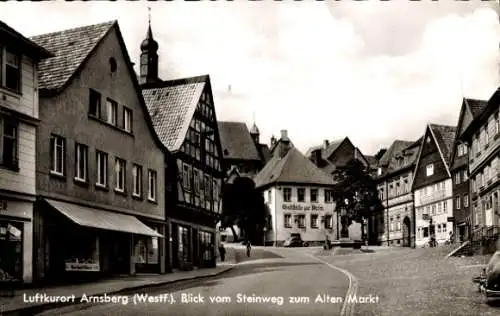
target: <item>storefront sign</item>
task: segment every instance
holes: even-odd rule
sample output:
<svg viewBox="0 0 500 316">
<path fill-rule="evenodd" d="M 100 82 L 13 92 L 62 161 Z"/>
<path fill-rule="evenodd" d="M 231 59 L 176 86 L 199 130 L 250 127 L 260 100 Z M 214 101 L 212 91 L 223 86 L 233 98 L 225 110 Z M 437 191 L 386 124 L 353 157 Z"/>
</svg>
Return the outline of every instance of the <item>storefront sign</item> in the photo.
<svg viewBox="0 0 500 316">
<path fill-rule="evenodd" d="M 322 211 L 324 210 L 323 206 L 314 204 L 310 205 L 290 204 L 283 204 L 282 207 L 283 210 L 287 210 L 304 211 Z"/>
<path fill-rule="evenodd" d="M 65 265 L 66 271 L 81 271 L 96 272 L 100 271 L 100 264 L 96 261 L 90 260 L 86 260 L 88 261 L 80 262 L 76 261 L 70 262 L 66 262 Z"/>
</svg>

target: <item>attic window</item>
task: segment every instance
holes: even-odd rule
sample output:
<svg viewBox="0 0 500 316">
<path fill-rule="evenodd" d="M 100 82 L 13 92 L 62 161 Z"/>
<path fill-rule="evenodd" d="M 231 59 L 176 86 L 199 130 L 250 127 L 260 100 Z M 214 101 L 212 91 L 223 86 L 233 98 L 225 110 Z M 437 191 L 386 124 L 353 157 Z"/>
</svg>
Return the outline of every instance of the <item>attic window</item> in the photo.
<svg viewBox="0 0 500 316">
<path fill-rule="evenodd" d="M 429 143 L 430 143 L 431 139 L 430 141 L 430 137 L 427 137 L 426 142 Z"/>
<path fill-rule="evenodd" d="M 223 151 L 224 155 L 228 155 L 229 154 L 227 149 L 223 149 L 225 150 Z"/>
<path fill-rule="evenodd" d="M 117 67 L 117 63 L 114 57 L 112 57 L 110 58 L 109 59 L 110 70 L 113 74 L 116 71 Z"/>
</svg>

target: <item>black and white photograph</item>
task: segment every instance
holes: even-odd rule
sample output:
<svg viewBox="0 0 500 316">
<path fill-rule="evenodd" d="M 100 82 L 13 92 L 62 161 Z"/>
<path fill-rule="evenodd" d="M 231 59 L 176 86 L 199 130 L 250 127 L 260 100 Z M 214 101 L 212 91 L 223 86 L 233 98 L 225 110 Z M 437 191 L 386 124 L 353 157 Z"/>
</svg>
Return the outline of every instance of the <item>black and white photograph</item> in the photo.
<svg viewBox="0 0 500 316">
<path fill-rule="evenodd" d="M 32 316 L 221 315 L 317 315 L 362 316 L 423 315 L 492 316 L 500 313 L 500 1 L 323 0 L 145 1 L 47 1 L 0 1 L 0 315 Z"/>
</svg>

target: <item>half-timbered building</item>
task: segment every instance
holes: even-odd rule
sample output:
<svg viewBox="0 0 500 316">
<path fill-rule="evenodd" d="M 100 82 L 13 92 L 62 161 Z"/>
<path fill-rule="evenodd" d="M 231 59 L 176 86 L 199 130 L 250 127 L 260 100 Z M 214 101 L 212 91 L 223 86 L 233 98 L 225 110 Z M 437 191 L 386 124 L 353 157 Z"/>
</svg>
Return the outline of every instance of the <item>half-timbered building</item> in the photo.
<svg viewBox="0 0 500 316">
<path fill-rule="evenodd" d="M 169 257 L 167 265 L 173 269 L 191 269 L 195 267 L 211 267 L 215 265 L 215 228 L 221 212 L 221 190 L 224 174 L 222 167 L 222 152 L 210 79 L 208 75 L 165 81 L 158 78 L 158 60 L 157 55 L 158 45 L 153 38 L 150 26 L 146 38 L 141 45 L 141 59 L 140 76 L 142 84 L 142 92 L 156 132 L 164 145 L 172 155 L 167 163 L 166 174 L 167 180 L 166 189 L 167 221 L 169 244 Z"/>
</svg>

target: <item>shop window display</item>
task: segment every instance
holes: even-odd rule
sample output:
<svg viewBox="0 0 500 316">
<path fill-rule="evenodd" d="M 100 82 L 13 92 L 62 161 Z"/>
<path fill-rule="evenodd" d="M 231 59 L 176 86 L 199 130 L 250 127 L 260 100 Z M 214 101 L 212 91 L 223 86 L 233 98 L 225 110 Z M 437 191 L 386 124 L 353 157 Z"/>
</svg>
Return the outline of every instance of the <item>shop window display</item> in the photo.
<svg viewBox="0 0 500 316">
<path fill-rule="evenodd" d="M 17 223 L 0 221 L 0 280 L 7 280 L 16 279 L 20 280 L 22 277 L 22 244 L 23 238 L 22 223 Z"/>
<path fill-rule="evenodd" d="M 158 237 L 145 237 L 137 241 L 136 248 L 136 255 L 137 263 L 142 264 L 159 264 L 159 254 Z M 153 229 L 156 231 L 158 229 Z"/>
<path fill-rule="evenodd" d="M 212 259 L 212 234 L 207 232 L 200 231 L 199 234 L 200 254 L 203 260 L 208 261 Z"/>
<path fill-rule="evenodd" d="M 189 240 L 189 229 L 186 227 L 179 226 L 178 231 L 179 234 L 178 239 L 178 247 L 179 257 L 182 261 L 187 262 L 191 261 L 190 260 L 189 245 L 190 245 Z"/>
<path fill-rule="evenodd" d="M 71 239 L 70 244 L 78 245 L 78 247 L 72 247 L 68 248 L 67 258 L 65 264 L 65 271 L 100 271 L 98 240 L 96 236 L 91 234 L 82 233 L 78 234 L 72 234 L 65 237 Z"/>
</svg>

